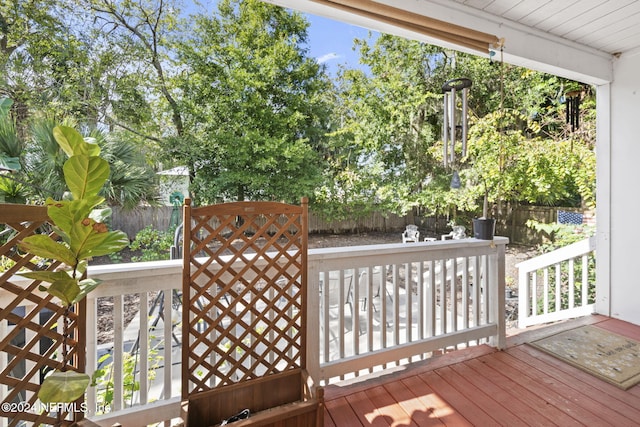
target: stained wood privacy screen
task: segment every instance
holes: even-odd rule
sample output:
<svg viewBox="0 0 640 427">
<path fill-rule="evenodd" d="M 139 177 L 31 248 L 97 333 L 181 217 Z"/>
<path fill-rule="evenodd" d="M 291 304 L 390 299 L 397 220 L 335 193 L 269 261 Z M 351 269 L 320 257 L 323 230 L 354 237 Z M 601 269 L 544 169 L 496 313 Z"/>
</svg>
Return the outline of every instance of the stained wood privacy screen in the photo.
<svg viewBox="0 0 640 427">
<path fill-rule="evenodd" d="M 269 202 L 236 202 L 197 208 L 192 206 L 187 198 L 184 209 L 183 332 L 182 393 L 184 399 L 198 393 L 305 368 L 306 330 L 307 235 L 307 202 L 304 198 L 301 206 Z"/>
<path fill-rule="evenodd" d="M 62 367 L 62 343 L 65 338 L 62 333 L 64 308 L 50 294 L 37 290 L 41 282 L 28 280 L 15 275 L 20 271 L 54 270 L 60 264 L 38 259 L 17 249 L 18 241 L 36 233 L 52 233 L 45 207 L 3 204 L 0 208 L 0 398 L 1 403 L 0 416 L 6 418 L 8 426 L 51 424 L 56 424 L 56 415 L 43 412 L 37 404 L 37 391 L 46 372 Z M 68 349 L 67 359 L 69 368 L 84 371 L 85 327 L 84 304 L 69 314 L 70 334 L 66 338 Z M 62 416 L 80 418 L 82 413 L 69 414 L 63 411 Z"/>
</svg>

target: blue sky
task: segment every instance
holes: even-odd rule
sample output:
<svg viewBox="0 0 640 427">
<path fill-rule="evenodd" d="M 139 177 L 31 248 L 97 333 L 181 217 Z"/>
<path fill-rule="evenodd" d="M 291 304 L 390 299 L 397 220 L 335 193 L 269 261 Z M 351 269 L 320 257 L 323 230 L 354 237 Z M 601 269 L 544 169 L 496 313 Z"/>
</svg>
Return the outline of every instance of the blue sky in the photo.
<svg viewBox="0 0 640 427">
<path fill-rule="evenodd" d="M 369 32 L 367 29 L 313 15 L 306 15 L 310 25 L 308 32 L 308 43 L 311 56 L 316 58 L 318 62 L 326 64 L 330 73 L 333 74 L 337 71 L 339 64 L 345 64 L 352 68 L 358 67 L 358 53 L 353 50 L 353 38 L 360 38 L 367 39 Z"/>
</svg>

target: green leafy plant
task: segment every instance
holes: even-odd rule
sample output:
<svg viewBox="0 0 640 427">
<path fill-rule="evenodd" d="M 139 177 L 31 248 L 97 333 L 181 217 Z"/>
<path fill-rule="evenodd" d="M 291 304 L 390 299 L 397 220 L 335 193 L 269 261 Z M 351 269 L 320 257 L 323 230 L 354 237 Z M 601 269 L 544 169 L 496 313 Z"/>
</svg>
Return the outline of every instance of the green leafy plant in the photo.
<svg viewBox="0 0 640 427">
<path fill-rule="evenodd" d="M 140 381 L 138 375 L 146 375 L 150 383 L 156 376 L 156 371 L 163 359 L 158 350 L 157 346 L 153 346 L 150 350 L 147 355 L 149 362 L 149 367 L 147 372 L 139 372 L 140 356 L 139 352 L 123 354 L 123 400 L 128 407 L 134 406 L 134 401 L 135 393 L 140 391 Z M 97 407 L 105 411 L 109 410 L 112 406 L 114 398 L 114 366 L 113 361 L 107 362 L 111 355 L 106 353 L 98 361 L 98 365 L 104 365 L 93 373 L 91 385 L 97 387 Z M 154 338 L 150 336 L 150 341 Z"/>
<path fill-rule="evenodd" d="M 90 382 L 90 378 L 87 374 L 67 369 L 68 352 L 66 339 L 69 335 L 68 317 L 75 304 L 79 302 L 101 283 L 100 279 L 85 277 L 88 262 L 92 257 L 112 254 L 124 248 L 128 243 L 127 235 L 120 231 L 109 231 L 105 221 L 111 213 L 110 209 L 97 209 L 105 200 L 99 194 L 109 176 L 110 170 L 108 163 L 100 157 L 100 147 L 96 144 L 86 142 L 77 131 L 70 127 L 58 126 L 53 131 L 56 141 L 68 157 L 63 168 L 65 181 L 71 195 L 64 200 L 55 200 L 48 198 L 46 202 L 48 216 L 53 224 L 53 229 L 60 240 L 55 239 L 49 235 L 40 234 L 27 237 L 20 242 L 19 246 L 23 250 L 40 257 L 60 262 L 62 267 L 53 271 L 35 271 L 21 274 L 28 278 L 50 284 L 39 288 L 58 298 L 65 308 L 64 315 L 62 353 L 63 367 L 47 376 L 42 384 L 38 393 L 39 399 L 45 403 L 73 402 L 82 396 Z"/>
<path fill-rule="evenodd" d="M 146 261 L 166 260 L 170 258 L 170 248 L 173 243 L 175 227 L 165 232 L 155 229 L 151 224 L 137 233 L 135 238 L 130 247 L 133 251 L 141 250 L 141 256 L 136 256 L 132 257 L 133 262 Z"/>
</svg>

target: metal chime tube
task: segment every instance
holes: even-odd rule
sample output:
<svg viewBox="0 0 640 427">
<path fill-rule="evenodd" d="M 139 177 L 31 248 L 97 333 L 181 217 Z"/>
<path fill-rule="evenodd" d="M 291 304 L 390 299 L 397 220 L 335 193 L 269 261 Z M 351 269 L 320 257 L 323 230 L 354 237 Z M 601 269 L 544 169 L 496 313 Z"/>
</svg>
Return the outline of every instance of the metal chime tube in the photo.
<svg viewBox="0 0 640 427">
<path fill-rule="evenodd" d="M 443 112 L 444 110 L 443 123 L 443 164 L 445 168 L 448 166 L 448 143 L 449 145 L 448 138 L 449 140 L 448 131 L 449 124 L 448 121 L 448 113 L 449 93 L 445 92 L 443 97 L 444 101 L 444 107 Z"/>
<path fill-rule="evenodd" d="M 469 89 L 472 85 L 471 79 L 463 78 L 457 78 L 445 82 L 442 87 L 444 104 L 443 113 L 443 163 L 445 168 L 451 167 L 457 169 L 455 147 L 458 134 L 457 130 L 459 126 L 462 141 L 461 152 L 463 157 L 467 156 L 468 124 L 467 120 L 468 112 L 468 99 Z M 456 96 L 459 92 L 462 99 L 462 105 L 459 120 L 461 125 L 457 125 L 456 111 L 457 105 Z"/>
<path fill-rule="evenodd" d="M 450 160 L 451 164 L 455 164 L 455 148 L 456 126 L 456 117 L 455 113 L 456 101 L 455 103 L 456 95 L 456 89 L 452 87 L 451 92 L 450 109 L 451 113 L 450 120 L 450 137 L 451 141 L 450 152 Z"/>
<path fill-rule="evenodd" d="M 574 130 L 576 130 L 579 128 L 579 124 L 580 104 L 580 95 L 575 96 L 574 105 L 574 118 L 573 116 L 574 122 Z"/>
<path fill-rule="evenodd" d="M 462 115 L 461 119 L 462 125 L 462 157 L 465 157 L 467 152 L 468 125 L 467 121 L 468 113 L 468 107 L 467 98 L 469 89 L 465 86 L 462 93 Z"/>
</svg>

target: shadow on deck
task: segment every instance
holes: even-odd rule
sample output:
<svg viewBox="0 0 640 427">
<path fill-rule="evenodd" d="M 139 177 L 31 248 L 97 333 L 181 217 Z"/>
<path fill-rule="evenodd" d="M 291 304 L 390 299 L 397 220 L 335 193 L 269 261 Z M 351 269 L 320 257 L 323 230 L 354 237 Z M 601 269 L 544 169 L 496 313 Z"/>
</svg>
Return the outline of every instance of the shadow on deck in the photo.
<svg viewBox="0 0 640 427">
<path fill-rule="evenodd" d="M 569 321 L 518 332 L 509 337 L 507 350 L 499 351 L 485 345 L 449 352 L 423 362 L 419 362 L 325 387 L 325 426 L 422 426 L 441 425 L 470 426 L 504 425 L 508 426 L 543 425 L 640 426 L 640 385 L 635 386 L 625 391 L 569 365 L 526 344 L 546 336 L 587 324 L 591 324 L 640 341 L 640 326 L 598 315 L 593 315 Z"/>
</svg>

